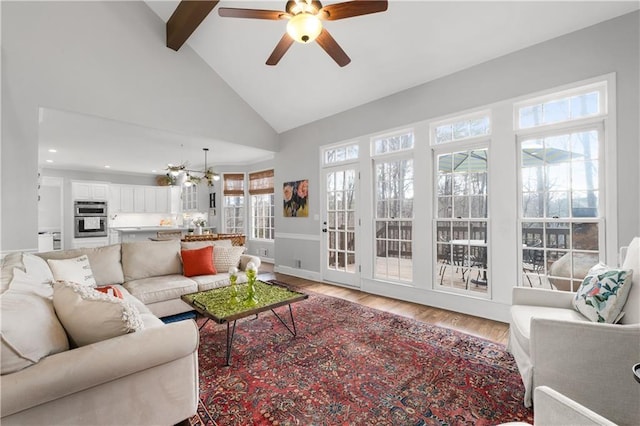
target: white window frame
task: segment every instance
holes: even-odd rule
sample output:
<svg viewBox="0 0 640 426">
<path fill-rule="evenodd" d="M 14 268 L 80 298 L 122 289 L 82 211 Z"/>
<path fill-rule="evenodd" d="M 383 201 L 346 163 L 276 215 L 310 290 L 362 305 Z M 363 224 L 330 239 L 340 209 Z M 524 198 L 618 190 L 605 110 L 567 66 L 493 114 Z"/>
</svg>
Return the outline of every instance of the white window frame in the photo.
<svg viewBox="0 0 640 426">
<path fill-rule="evenodd" d="M 321 168 L 323 168 L 346 164 L 357 162 L 359 161 L 361 155 L 360 150 L 360 143 L 357 141 L 352 141 L 348 142 L 342 143 L 321 147 Z M 337 160 L 332 162 L 327 162 L 326 156 L 329 151 L 336 150 L 343 148 L 346 150 L 351 147 L 356 147 L 357 151 L 357 156 L 354 158 L 341 160 Z"/>
<path fill-rule="evenodd" d="M 611 265 L 616 265 L 618 255 L 617 218 L 617 171 L 616 95 L 615 72 L 606 75 L 570 84 L 522 97 L 513 103 L 513 121 L 518 163 L 517 167 L 518 227 L 517 231 L 518 267 L 518 286 L 525 285 L 522 270 L 522 222 L 528 222 L 527 218 L 522 218 L 522 186 L 520 141 L 534 137 L 559 132 L 569 132 L 593 126 L 601 126 L 603 139 L 601 143 L 599 155 L 600 175 L 599 190 L 600 218 L 581 218 L 600 220 L 599 233 L 600 248 L 599 253 L 601 261 Z M 572 119 L 557 123 L 544 124 L 539 126 L 519 129 L 519 109 L 528 106 L 555 99 L 587 93 L 595 90 L 602 90 L 599 100 L 605 104 L 600 106 L 600 114 L 578 119 Z M 583 220 L 587 222 L 595 220 Z"/>
<path fill-rule="evenodd" d="M 370 138 L 370 152 L 372 172 L 372 181 L 371 179 L 374 206 L 372 218 L 373 222 L 372 244 L 373 248 L 372 253 L 372 275 L 374 280 L 406 285 L 413 285 L 415 274 L 414 258 L 415 248 L 415 214 L 410 218 L 397 218 L 398 222 L 404 221 L 405 222 L 410 221 L 412 225 L 411 254 L 411 277 L 407 280 L 401 279 L 399 275 L 397 278 L 387 276 L 380 276 L 376 275 L 377 255 L 376 248 L 377 240 L 376 236 L 377 222 L 390 219 L 377 218 L 377 183 L 376 168 L 379 163 L 391 161 L 408 160 L 412 160 L 414 171 L 413 180 L 414 202 L 415 200 L 415 160 L 414 156 L 415 148 L 415 140 L 416 134 L 414 128 L 406 128 L 387 133 L 375 135 Z M 413 140 L 413 146 L 410 148 L 403 148 L 390 152 L 375 154 L 375 141 L 396 136 L 400 136 L 411 133 Z M 415 204 L 412 210 L 415 211 Z"/>
<path fill-rule="evenodd" d="M 274 225 L 275 217 L 275 193 L 270 193 L 268 194 L 264 194 L 250 195 L 251 211 L 250 215 L 251 225 L 250 224 L 251 232 L 251 239 L 259 241 L 268 241 L 273 242 L 275 235 Z M 262 208 L 258 213 L 258 207 L 257 198 L 261 198 L 263 197 L 270 197 L 270 205 L 265 209 L 269 209 L 268 214 L 256 214 L 265 212 Z M 259 237 L 257 234 L 259 229 L 263 230 L 264 234 L 266 234 L 270 232 L 271 238 Z M 260 219 L 266 222 L 267 226 L 256 226 L 256 222 L 260 220 Z"/>
<path fill-rule="evenodd" d="M 448 116 L 429 123 L 429 131 L 430 145 L 434 147 L 452 144 L 464 143 L 468 142 L 471 143 L 483 140 L 490 139 L 493 132 L 493 121 L 491 109 L 482 109 L 465 113 Z M 484 118 L 488 118 L 489 122 L 489 132 L 486 134 L 477 136 L 473 136 L 440 143 L 437 142 L 436 133 L 437 128 L 448 125 L 453 125 L 460 122 L 469 121 Z"/>
</svg>

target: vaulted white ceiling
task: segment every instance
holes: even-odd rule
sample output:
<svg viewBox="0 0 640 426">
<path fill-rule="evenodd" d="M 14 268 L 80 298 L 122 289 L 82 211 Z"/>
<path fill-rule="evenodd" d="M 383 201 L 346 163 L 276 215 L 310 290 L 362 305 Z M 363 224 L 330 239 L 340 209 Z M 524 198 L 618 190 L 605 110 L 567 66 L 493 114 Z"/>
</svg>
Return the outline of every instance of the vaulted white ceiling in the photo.
<svg viewBox="0 0 640 426">
<path fill-rule="evenodd" d="M 242 1 L 222 0 L 205 19 L 187 42 L 218 74 L 278 132 L 285 131 L 518 50 L 638 9 L 638 2 L 552 1 L 390 1 L 386 12 L 333 21 L 324 21 L 324 25 L 353 61 L 341 69 L 315 42 L 310 45 L 294 44 L 275 68 L 264 64 L 285 31 L 286 21 L 276 21 L 219 17 L 218 8 L 225 7 L 284 10 L 286 1 Z M 176 8 L 178 1 L 147 1 L 148 5 L 166 22 Z M 327 0 L 324 5 L 337 2 Z"/>
<path fill-rule="evenodd" d="M 294 44 L 275 68 L 264 64 L 285 31 L 286 21 L 222 18 L 218 14 L 218 7 L 233 7 L 284 10 L 285 1 L 243 1 L 222 0 L 185 43 L 199 55 L 260 115 L 278 132 L 285 131 L 530 46 L 639 9 L 638 1 L 531 1 L 390 1 L 386 12 L 335 21 L 325 21 L 325 26 L 350 57 L 352 62 L 342 69 L 315 43 L 308 45 Z M 165 173 L 161 168 L 169 162 L 189 161 L 195 168 L 203 164 L 202 146 L 212 147 L 216 164 L 246 164 L 269 158 L 273 153 L 253 148 L 236 146 L 231 150 L 227 142 L 192 138 L 93 117 L 45 109 L 40 130 L 40 167 L 104 170 L 105 165 L 118 163 L 117 171 L 132 173 Z M 178 5 L 178 0 L 145 2 L 165 23 Z M 102 145 L 110 148 L 96 156 L 91 147 Z M 134 146 L 139 151 L 125 157 L 120 154 Z M 58 154 L 49 153 L 48 148 L 58 148 Z M 46 159 L 54 159 L 55 163 L 46 163 Z M 184 144 L 185 150 L 175 149 Z"/>
</svg>

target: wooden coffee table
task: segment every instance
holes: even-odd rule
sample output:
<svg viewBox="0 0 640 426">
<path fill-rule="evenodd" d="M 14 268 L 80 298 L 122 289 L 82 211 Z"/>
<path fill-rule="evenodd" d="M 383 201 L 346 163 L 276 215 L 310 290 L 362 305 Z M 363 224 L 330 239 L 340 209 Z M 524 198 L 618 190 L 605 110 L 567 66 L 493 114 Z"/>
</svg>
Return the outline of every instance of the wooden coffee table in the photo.
<svg viewBox="0 0 640 426">
<path fill-rule="evenodd" d="M 292 335 L 296 336 L 297 332 L 291 304 L 308 298 L 307 294 L 292 290 L 284 285 L 256 281 L 255 290 L 256 302 L 246 301 L 247 284 L 237 284 L 237 297 L 234 298 L 232 288 L 228 286 L 200 292 L 183 295 L 182 300 L 208 319 L 200 326 L 200 330 L 210 319 L 219 324 L 227 324 L 226 339 L 226 366 L 230 365 L 232 346 L 237 320 L 266 311 L 271 310 L 274 314 Z M 289 307 L 291 327 L 273 309 L 285 305 Z"/>
</svg>

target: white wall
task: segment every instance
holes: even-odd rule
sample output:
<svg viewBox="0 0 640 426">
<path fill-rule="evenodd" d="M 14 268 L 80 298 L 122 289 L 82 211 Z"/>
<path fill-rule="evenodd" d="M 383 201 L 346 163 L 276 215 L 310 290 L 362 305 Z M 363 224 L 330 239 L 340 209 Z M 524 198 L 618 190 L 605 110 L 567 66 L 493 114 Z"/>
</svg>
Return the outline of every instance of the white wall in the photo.
<svg viewBox="0 0 640 426">
<path fill-rule="evenodd" d="M 450 114 L 614 72 L 617 78 L 617 136 L 618 194 L 617 217 L 619 246 L 627 244 L 634 235 L 640 234 L 638 215 L 640 205 L 639 144 L 640 137 L 638 119 L 640 115 L 639 98 L 639 13 L 635 12 L 528 48 L 304 126 L 280 134 L 280 151 L 276 157 L 276 188 L 288 180 L 310 177 L 310 217 L 293 220 L 276 215 L 276 233 L 297 234 L 298 238 L 276 239 L 276 268 L 281 264 L 286 270 L 291 264 L 293 255 L 304 256 L 302 263 L 310 266 L 305 273 L 319 273 L 320 241 L 319 222 L 313 219 L 313 214 L 319 212 L 319 177 L 318 146 L 350 140 Z M 493 288 L 493 303 L 487 303 L 466 297 L 449 295 L 427 290 L 415 291 L 411 288 L 382 284 L 369 279 L 363 274 L 363 289 L 498 319 L 505 318 L 510 299 L 510 287 L 517 282 L 515 236 L 506 246 L 494 247 L 493 255 L 504 267 L 494 268 L 493 272 L 503 284 Z M 493 236 L 516 235 L 515 199 L 507 208 L 511 215 L 494 216 L 491 222 Z M 415 248 L 414 257 L 417 261 L 415 286 L 423 287 L 419 280 L 431 280 L 430 243 Z M 512 193 L 515 186 L 515 164 L 512 182 L 503 179 L 495 183 Z M 429 185 L 416 182 L 416 192 L 423 191 L 423 198 L 431 198 Z M 429 155 L 424 140 L 416 155 Z M 370 234 L 361 238 L 361 244 L 370 244 Z M 276 205 L 282 203 L 282 196 L 277 190 Z"/>
<path fill-rule="evenodd" d="M 44 107 L 83 113 L 182 134 L 208 137 L 275 151 L 277 144 L 277 134 L 207 65 L 186 44 L 178 53 L 165 47 L 165 26 L 161 19 L 142 2 L 4 2 L 0 3 L 2 15 L 2 177 L 1 243 L 2 251 L 37 248 L 37 187 L 38 107 Z"/>
</svg>

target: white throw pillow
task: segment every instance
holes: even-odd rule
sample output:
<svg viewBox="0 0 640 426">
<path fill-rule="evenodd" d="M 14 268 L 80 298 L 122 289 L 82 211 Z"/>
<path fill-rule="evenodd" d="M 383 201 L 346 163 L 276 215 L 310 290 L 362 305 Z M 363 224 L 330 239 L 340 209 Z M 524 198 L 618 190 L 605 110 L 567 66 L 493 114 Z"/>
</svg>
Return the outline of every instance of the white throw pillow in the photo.
<svg viewBox="0 0 640 426">
<path fill-rule="evenodd" d="M 56 281 L 68 281 L 92 287 L 96 287 L 96 283 L 87 255 L 83 255 L 76 258 L 60 260 L 50 259 L 47 260 L 52 272 L 53 276 Z"/>
<path fill-rule="evenodd" d="M 53 282 L 54 278 L 51 270 L 47 262 L 43 259 L 37 256 L 30 253 L 24 253 L 23 258 L 23 263 L 27 274 L 41 283 L 45 284 L 49 284 Z"/>
<path fill-rule="evenodd" d="M 67 281 L 58 281 L 53 284 L 54 288 L 53 302 L 57 315 L 72 341 L 78 346 L 82 346 L 140 330 L 144 327 L 139 311 L 134 305 L 120 298 L 100 292 L 91 287 Z"/>
<path fill-rule="evenodd" d="M 573 301 L 573 305 L 576 310 L 594 322 L 609 323 L 615 323 L 619 321 L 625 313 L 621 311 L 626 302 L 632 283 L 633 270 L 615 269 L 600 263 L 591 268 L 589 272 L 578 289 Z"/>
<path fill-rule="evenodd" d="M 0 296 L 1 326 L 1 374 L 6 374 L 18 371 L 36 363 L 41 359 L 49 355 L 68 350 L 69 346 L 67 336 L 56 315 L 50 296 L 51 290 L 50 285 L 44 285 L 17 268 L 13 268 L 13 277 L 7 290 Z"/>
<path fill-rule="evenodd" d="M 218 273 L 225 273 L 232 267 L 238 267 L 240 263 L 240 259 L 246 248 L 243 246 L 234 246 L 230 247 L 218 246 L 214 246 L 213 259 L 215 268 Z"/>
</svg>

